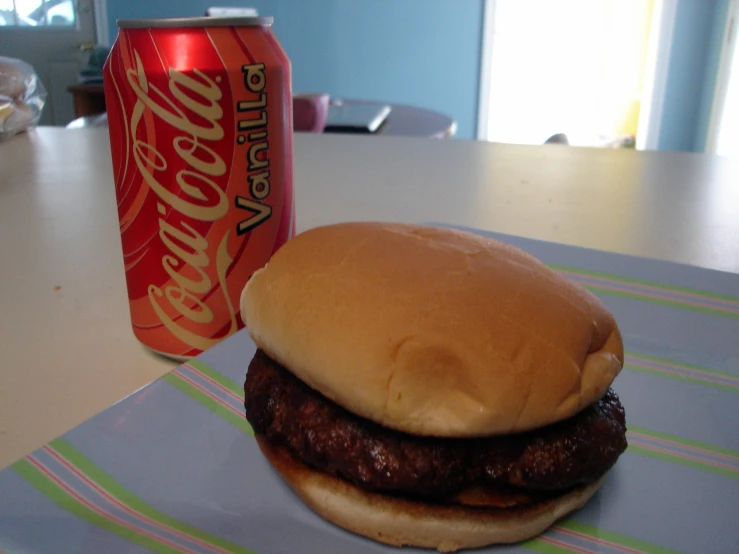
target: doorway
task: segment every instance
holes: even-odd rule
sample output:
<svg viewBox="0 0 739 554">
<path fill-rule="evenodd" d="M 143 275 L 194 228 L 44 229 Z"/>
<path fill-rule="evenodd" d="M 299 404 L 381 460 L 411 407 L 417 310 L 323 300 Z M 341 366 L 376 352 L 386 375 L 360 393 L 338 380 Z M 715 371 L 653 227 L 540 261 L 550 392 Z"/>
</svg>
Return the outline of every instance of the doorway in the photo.
<svg viewBox="0 0 739 554">
<path fill-rule="evenodd" d="M 724 30 L 723 42 L 712 112 L 706 146 L 706 151 L 717 155 L 739 157 L 739 48 L 737 48 L 737 22 L 739 18 L 739 0 L 731 0 L 726 26 Z"/>
<path fill-rule="evenodd" d="M 491 141 L 524 144 L 540 144 L 554 137 L 564 136 L 569 144 L 584 146 L 617 146 L 634 147 L 642 108 L 641 103 L 647 78 L 655 0 L 487 0 L 486 5 L 487 60 L 488 74 L 482 76 L 481 103 L 480 138 Z"/>
<path fill-rule="evenodd" d="M 95 20 L 92 0 L 0 0 L 0 56 L 22 59 L 33 66 L 44 84 L 48 94 L 39 125 L 65 125 L 75 118 L 72 95 L 66 89 L 77 82 L 79 71 L 87 61 L 89 51 L 95 44 Z"/>
</svg>

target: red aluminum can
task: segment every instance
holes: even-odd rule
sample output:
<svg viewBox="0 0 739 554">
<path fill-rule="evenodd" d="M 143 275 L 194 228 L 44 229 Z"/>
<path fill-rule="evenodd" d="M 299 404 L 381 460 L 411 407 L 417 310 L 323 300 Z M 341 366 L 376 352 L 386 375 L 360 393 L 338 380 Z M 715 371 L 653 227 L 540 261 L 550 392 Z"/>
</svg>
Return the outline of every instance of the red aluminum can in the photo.
<svg viewBox="0 0 739 554">
<path fill-rule="evenodd" d="M 271 29 L 272 18 L 208 18 L 119 21 L 120 32 L 104 67 L 104 85 L 123 255 L 133 330 L 139 341 L 155 351 L 181 360 L 196 355 L 242 328 L 238 299 L 246 282 L 294 232 L 294 206 L 292 160 L 292 109 L 290 63 Z"/>
</svg>

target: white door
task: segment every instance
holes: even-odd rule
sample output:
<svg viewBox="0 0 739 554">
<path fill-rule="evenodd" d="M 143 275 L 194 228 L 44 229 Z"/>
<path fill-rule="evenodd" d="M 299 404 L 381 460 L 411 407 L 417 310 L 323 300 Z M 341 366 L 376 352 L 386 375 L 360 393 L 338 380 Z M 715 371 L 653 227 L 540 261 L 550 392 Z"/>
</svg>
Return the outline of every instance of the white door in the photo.
<svg viewBox="0 0 739 554">
<path fill-rule="evenodd" d="M 95 27 L 93 9 L 93 0 L 0 0 L 0 56 L 19 58 L 34 66 L 49 94 L 39 123 L 43 125 L 65 125 L 75 118 L 72 95 L 67 91 L 67 87 L 77 82 L 79 70 L 86 64 L 90 49 L 95 42 Z"/>
<path fill-rule="evenodd" d="M 739 47 L 737 47 L 737 21 L 739 21 L 739 0 L 732 0 L 727 19 L 713 104 L 711 120 L 708 132 L 706 147 L 706 152 L 726 156 L 739 157 Z"/>
</svg>

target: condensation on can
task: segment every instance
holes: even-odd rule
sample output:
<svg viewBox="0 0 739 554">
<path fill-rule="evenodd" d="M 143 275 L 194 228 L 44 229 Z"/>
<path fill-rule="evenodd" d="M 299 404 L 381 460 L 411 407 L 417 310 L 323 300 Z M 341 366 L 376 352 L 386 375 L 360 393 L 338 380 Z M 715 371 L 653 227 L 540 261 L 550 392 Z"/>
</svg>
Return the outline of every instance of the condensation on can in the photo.
<svg viewBox="0 0 739 554">
<path fill-rule="evenodd" d="M 181 360 L 198 354 L 244 327 L 239 315 L 239 296 L 249 277 L 293 234 L 295 214 L 292 165 L 292 112 L 290 62 L 270 28 L 271 18 L 196 18 L 172 20 L 124 20 L 104 68 L 104 83 L 121 238 L 133 332 L 140 341 L 154 351 Z"/>
</svg>

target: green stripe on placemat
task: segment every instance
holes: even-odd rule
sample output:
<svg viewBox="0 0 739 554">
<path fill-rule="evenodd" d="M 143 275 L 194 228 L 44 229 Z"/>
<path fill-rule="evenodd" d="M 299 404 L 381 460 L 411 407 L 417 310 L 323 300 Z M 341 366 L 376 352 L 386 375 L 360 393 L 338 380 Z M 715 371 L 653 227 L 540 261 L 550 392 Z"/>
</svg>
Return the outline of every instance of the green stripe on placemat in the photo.
<svg viewBox="0 0 739 554">
<path fill-rule="evenodd" d="M 253 554 L 253 552 L 221 538 L 214 536 L 173 518 L 146 503 L 83 455 L 64 439 L 58 438 L 48 444 L 87 477 L 98 485 L 113 497 L 133 510 L 149 519 L 214 546 L 236 554 Z"/>
<path fill-rule="evenodd" d="M 685 446 L 698 448 L 716 454 L 730 456 L 739 459 L 739 451 L 728 448 L 717 446 L 694 440 L 680 437 L 666 433 L 631 425 L 627 425 L 629 431 L 642 434 L 648 437 L 670 441 Z"/>
<path fill-rule="evenodd" d="M 598 540 L 610 543 L 648 554 L 677 554 L 677 551 L 626 536 L 615 533 L 596 527 L 570 519 L 559 522 L 556 527 L 576 532 Z"/>
<path fill-rule="evenodd" d="M 648 355 L 632 351 L 625 351 L 626 357 L 624 368 L 637 372 L 714 388 L 735 393 L 739 392 L 739 376 L 734 374 L 696 365 Z M 711 381 L 712 378 L 737 380 L 737 384 L 723 382 Z M 678 371 L 682 370 L 695 371 L 698 375 L 676 373 L 670 370 Z M 646 367 L 642 362 L 661 364 L 665 367 Z"/>
<path fill-rule="evenodd" d="M 614 291 L 606 288 L 588 284 L 580 283 L 587 289 L 595 293 L 625 298 L 686 310 L 736 319 L 739 319 L 739 313 L 735 313 L 711 307 L 690 305 L 677 301 L 658 298 L 647 297 L 638 293 L 622 291 Z"/>
<path fill-rule="evenodd" d="M 625 362 L 623 367 L 632 371 L 671 379 L 675 380 L 723 390 L 730 392 L 739 392 L 739 386 L 735 386 L 730 384 L 713 382 L 686 375 L 677 375 L 664 372 L 657 369 L 644 367 L 627 362 Z"/>
<path fill-rule="evenodd" d="M 644 554 L 679 554 L 678 551 L 608 531 L 572 520 L 564 520 L 555 524 L 551 529 L 563 533 L 569 531 L 582 535 L 581 541 L 602 544 L 611 549 Z M 520 543 L 524 548 L 544 554 L 561 554 L 575 552 L 585 552 L 580 546 L 570 545 L 563 541 L 558 540 L 561 544 L 554 543 L 555 539 L 543 536 L 539 536 Z M 596 552 L 588 549 L 587 552 Z"/>
<path fill-rule="evenodd" d="M 696 365 L 683 362 L 678 362 L 674 360 L 649 355 L 628 350 L 624 352 L 626 355 L 645 359 L 649 361 L 691 369 L 697 370 L 704 373 L 718 376 L 734 378 L 739 378 L 739 375 L 731 373 L 708 368 L 703 366 Z"/>
<path fill-rule="evenodd" d="M 519 544 L 527 549 L 544 554 L 569 554 L 576 551 L 574 549 L 561 546 L 547 542 L 545 540 L 538 538 L 533 538 Z"/>
<path fill-rule="evenodd" d="M 723 467 L 699 460 L 681 456 L 678 452 L 675 453 L 652 449 L 647 445 L 629 444 L 627 451 L 678 464 L 727 477 L 739 479 L 739 470 L 731 467 Z M 680 437 L 665 433 L 631 425 L 628 425 L 627 433 L 637 433 L 653 439 L 658 439 L 681 446 L 697 449 L 720 456 L 724 456 L 739 460 L 739 451 L 734 450 Z"/>
<path fill-rule="evenodd" d="M 218 402 L 206 395 L 186 381 L 181 378 L 176 372 L 170 372 L 162 378 L 221 417 L 241 430 L 250 435 L 254 434 L 250 425 L 244 415 L 239 416 Z"/>
<path fill-rule="evenodd" d="M 160 554 L 179 554 L 179 550 L 172 548 L 113 521 L 89 508 L 70 495 L 24 458 L 12 465 L 12 469 L 43 494 L 69 512 L 86 521 L 102 528 L 121 537 Z"/>
<path fill-rule="evenodd" d="M 244 395 L 244 388 L 226 377 L 206 364 L 196 359 L 192 359 L 186 363 L 191 366 L 232 392 L 243 399 Z"/>
<path fill-rule="evenodd" d="M 739 479 L 739 474 L 736 470 L 714 466 L 700 461 L 681 457 L 661 451 L 655 451 L 643 446 L 630 444 L 626 451 L 665 461 L 678 464 L 723 476 L 732 478 Z"/>
<path fill-rule="evenodd" d="M 648 280 L 604 273 L 556 264 L 547 264 L 553 269 L 561 271 L 565 271 L 581 275 L 606 279 L 616 282 L 620 282 L 634 285 L 647 286 L 666 291 L 690 294 L 707 298 L 722 300 L 732 302 L 739 304 L 739 297 L 726 294 L 707 291 L 672 285 L 665 284 Z"/>
<path fill-rule="evenodd" d="M 739 306 L 739 297 L 718 293 L 663 284 L 656 282 L 585 270 L 577 268 L 555 264 L 548 264 L 552 269 L 586 277 L 601 278 L 610 282 L 615 285 L 626 285 L 652 287 L 659 293 L 682 293 L 697 296 L 696 302 L 705 301 L 709 299 L 733 302 Z M 707 305 L 698 305 L 692 304 L 687 300 L 664 298 L 656 298 L 647 294 L 634 291 L 614 290 L 607 287 L 607 282 L 601 285 L 581 282 L 580 284 L 592 292 L 596 293 L 624 298 L 686 310 L 735 319 L 739 319 L 739 312 L 730 308 L 724 309 Z"/>
</svg>

